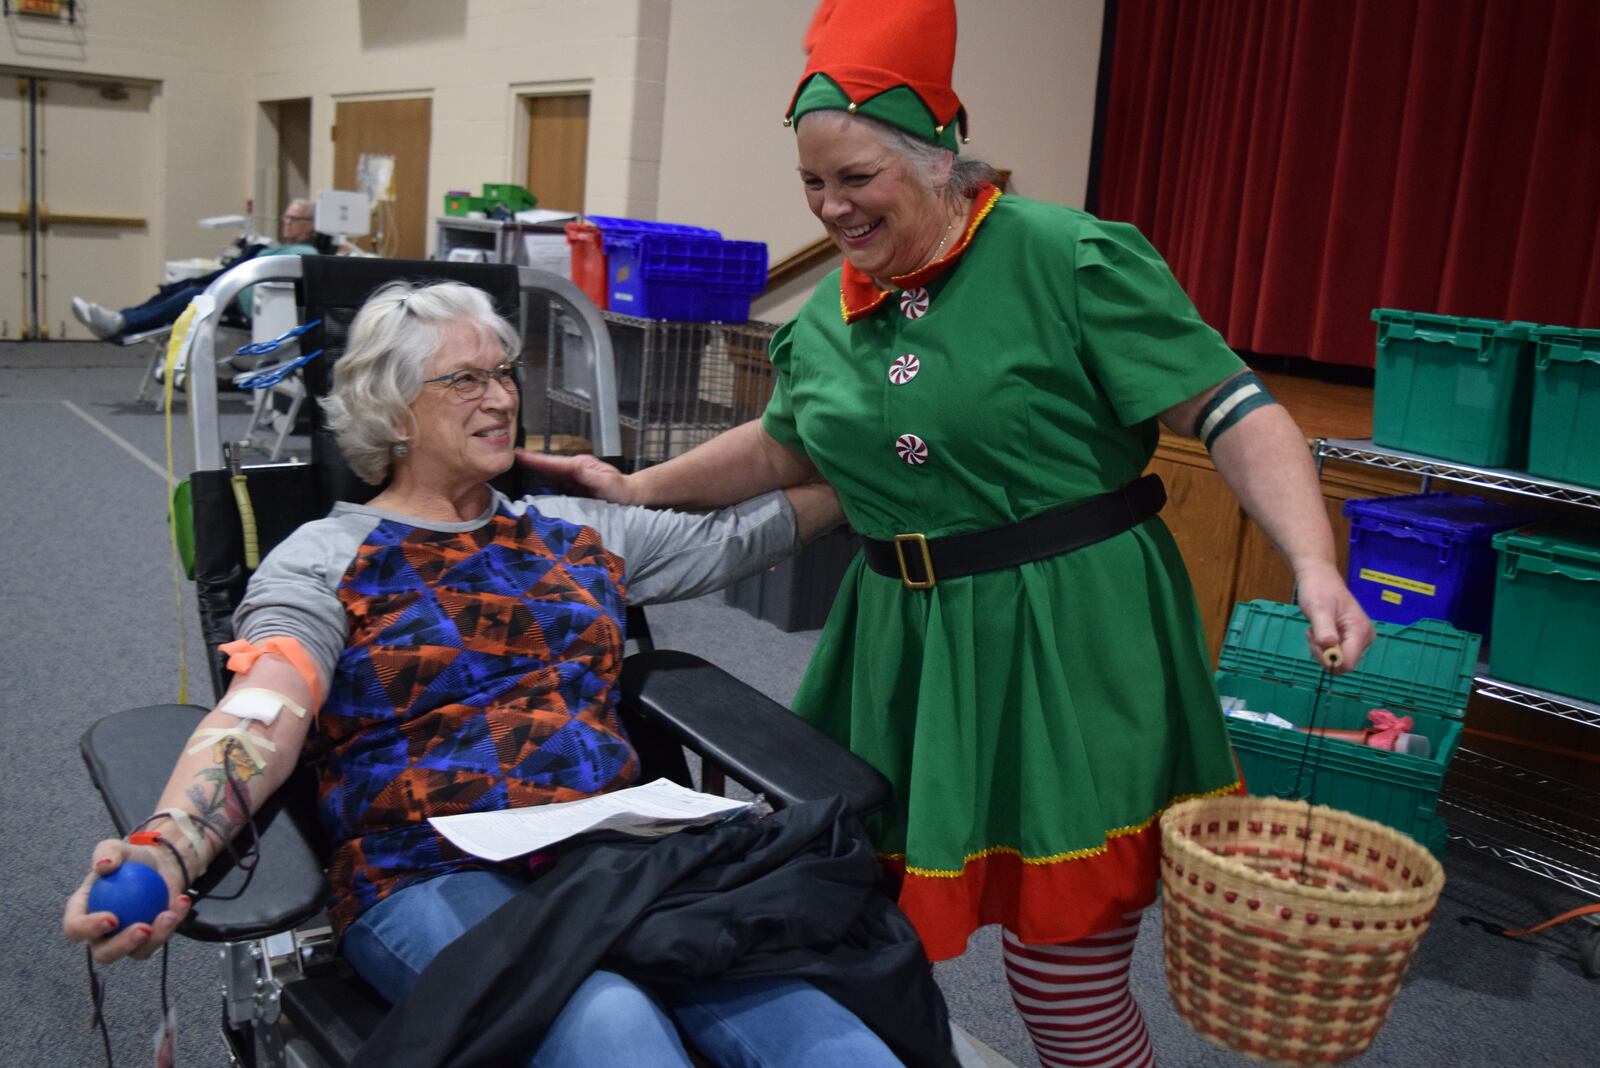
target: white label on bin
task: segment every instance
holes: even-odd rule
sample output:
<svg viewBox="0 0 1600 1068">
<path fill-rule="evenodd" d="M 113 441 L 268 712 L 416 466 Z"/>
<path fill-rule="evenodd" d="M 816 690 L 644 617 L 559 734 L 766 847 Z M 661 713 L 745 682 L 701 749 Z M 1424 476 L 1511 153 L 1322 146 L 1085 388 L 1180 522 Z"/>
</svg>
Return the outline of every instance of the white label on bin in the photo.
<svg viewBox="0 0 1600 1068">
<path fill-rule="evenodd" d="M 1359 579 L 1429 596 L 1435 596 L 1438 588 L 1434 585 L 1365 568 L 1359 571 Z"/>
</svg>

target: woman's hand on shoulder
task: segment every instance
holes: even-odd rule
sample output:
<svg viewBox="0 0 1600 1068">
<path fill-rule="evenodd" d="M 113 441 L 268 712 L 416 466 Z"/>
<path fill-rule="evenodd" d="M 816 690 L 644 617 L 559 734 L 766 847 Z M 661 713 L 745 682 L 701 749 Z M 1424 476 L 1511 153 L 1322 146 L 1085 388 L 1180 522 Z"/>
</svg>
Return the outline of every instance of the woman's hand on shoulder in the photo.
<svg viewBox="0 0 1600 1068">
<path fill-rule="evenodd" d="M 592 455 L 562 456 L 519 449 L 516 453 L 517 462 L 548 484 L 576 496 L 585 496 L 620 504 L 635 504 L 629 478 L 615 467 Z"/>
<path fill-rule="evenodd" d="M 107 839 L 98 843 L 94 850 L 90 873 L 68 899 L 62 920 L 63 933 L 70 942 L 89 944 L 95 962 L 104 965 L 125 957 L 144 960 L 167 942 L 190 911 L 191 902 L 184 892 L 182 871 L 167 851 L 157 846 L 135 846 L 119 839 Z M 88 901 L 92 886 L 98 878 L 109 876 L 128 860 L 135 860 L 154 868 L 168 885 L 168 907 L 150 922 L 127 923 L 117 930 L 118 918 L 108 911 L 89 912 Z"/>
<path fill-rule="evenodd" d="M 1329 651 L 1338 650 L 1338 664 L 1329 668 L 1332 673 L 1341 674 L 1354 669 L 1365 651 L 1375 638 L 1376 632 L 1367 614 L 1356 600 L 1336 567 L 1319 564 L 1296 573 L 1297 601 L 1309 624 L 1307 636 L 1312 658 L 1325 665 Z"/>
</svg>

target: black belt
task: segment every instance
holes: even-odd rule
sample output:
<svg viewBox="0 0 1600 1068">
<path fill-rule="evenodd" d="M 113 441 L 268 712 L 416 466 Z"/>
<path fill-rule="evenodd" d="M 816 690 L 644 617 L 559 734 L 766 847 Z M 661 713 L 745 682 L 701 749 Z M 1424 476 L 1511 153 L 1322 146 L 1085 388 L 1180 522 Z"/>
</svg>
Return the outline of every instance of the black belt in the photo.
<svg viewBox="0 0 1600 1068">
<path fill-rule="evenodd" d="M 1161 477 L 1151 473 L 1117 490 L 1089 498 L 1068 507 L 997 528 L 931 539 L 919 533 L 899 534 L 893 540 L 860 539 L 867 565 L 880 574 L 900 579 L 907 589 L 930 589 L 939 581 L 1005 568 L 1070 552 L 1119 534 L 1156 515 L 1167 500 Z"/>
</svg>

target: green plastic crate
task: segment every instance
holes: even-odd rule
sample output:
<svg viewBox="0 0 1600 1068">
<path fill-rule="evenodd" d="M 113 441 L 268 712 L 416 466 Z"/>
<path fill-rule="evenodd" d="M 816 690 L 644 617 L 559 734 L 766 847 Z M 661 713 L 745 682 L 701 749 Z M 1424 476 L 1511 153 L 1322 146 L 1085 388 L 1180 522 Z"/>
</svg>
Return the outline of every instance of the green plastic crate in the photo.
<svg viewBox="0 0 1600 1068">
<path fill-rule="evenodd" d="M 444 198 L 444 213 L 449 216 L 466 216 L 471 212 L 485 210 L 483 198 L 457 193 L 447 193 Z"/>
<path fill-rule="evenodd" d="M 486 209 L 491 209 L 497 205 L 502 205 L 512 212 L 527 210 L 534 208 L 537 202 L 537 198 L 521 185 L 505 183 L 484 183 L 482 189 L 482 201 Z"/>
<path fill-rule="evenodd" d="M 1371 316 L 1378 325 L 1374 404 L 1373 439 L 1377 445 L 1478 466 L 1521 469 L 1526 463 L 1532 365 L 1531 324 L 1375 308 Z"/>
<path fill-rule="evenodd" d="M 1249 709 L 1273 713 L 1296 724 L 1337 729 L 1364 729 L 1369 709 L 1380 708 L 1413 718 L 1412 732 L 1428 737 L 1432 751 L 1428 757 L 1387 751 L 1267 725 L 1229 718 L 1226 725 L 1248 790 L 1255 795 L 1310 800 L 1381 822 L 1413 837 L 1439 856 L 1443 853 L 1447 829 L 1436 811 L 1439 789 L 1458 744 L 1479 650 L 1480 637 L 1432 619 L 1405 626 L 1376 622 L 1378 636 L 1353 672 L 1329 677 L 1319 705 L 1317 694 L 1323 672 L 1309 657 L 1305 637 L 1306 621 L 1296 606 L 1261 600 L 1236 604 L 1229 624 L 1216 679 L 1221 695 L 1243 698 Z"/>
<path fill-rule="evenodd" d="M 1527 471 L 1538 476 L 1600 488 L 1600 330 L 1551 327 L 1540 327 L 1534 331 L 1534 367 Z"/>
<path fill-rule="evenodd" d="M 1495 678 L 1589 701 L 1600 701 L 1600 528 L 1559 522 L 1494 535 L 1491 543 L 1500 554 L 1492 627 L 1495 638 L 1490 650 L 1489 673 Z"/>
</svg>

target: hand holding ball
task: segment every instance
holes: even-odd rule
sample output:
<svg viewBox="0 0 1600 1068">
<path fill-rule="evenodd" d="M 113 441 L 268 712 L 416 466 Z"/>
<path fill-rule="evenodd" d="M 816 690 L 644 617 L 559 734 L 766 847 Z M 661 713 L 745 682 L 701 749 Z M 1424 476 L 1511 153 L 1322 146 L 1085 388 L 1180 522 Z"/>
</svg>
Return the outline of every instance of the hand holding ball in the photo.
<svg viewBox="0 0 1600 1068">
<path fill-rule="evenodd" d="M 140 862 L 129 860 L 107 875 L 97 877 L 90 887 L 87 904 L 89 913 L 106 911 L 115 914 L 119 930 L 135 923 L 151 923 L 169 905 L 169 890 L 163 877 L 153 868 Z"/>
</svg>

